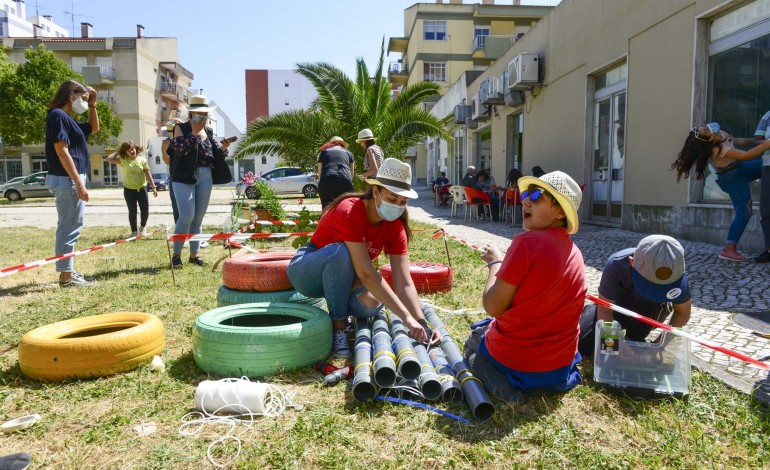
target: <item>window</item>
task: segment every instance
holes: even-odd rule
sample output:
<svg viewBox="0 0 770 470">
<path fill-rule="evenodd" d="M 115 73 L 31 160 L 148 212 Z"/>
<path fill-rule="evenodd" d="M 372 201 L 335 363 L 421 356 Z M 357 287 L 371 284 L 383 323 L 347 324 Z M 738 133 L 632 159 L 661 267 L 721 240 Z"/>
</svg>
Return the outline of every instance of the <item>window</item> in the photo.
<svg viewBox="0 0 770 470">
<path fill-rule="evenodd" d="M 289 106 L 290 104 L 289 99 L 285 99 L 285 106 Z"/>
<path fill-rule="evenodd" d="M 485 39 L 489 36 L 491 31 L 489 27 L 474 27 L 474 49 L 484 49 L 485 45 Z"/>
<path fill-rule="evenodd" d="M 266 165 L 267 163 L 267 158 L 266 156 L 262 156 L 261 159 L 261 163 L 262 165 Z"/>
<path fill-rule="evenodd" d="M 439 82 L 447 82 L 446 71 L 446 63 L 440 62 L 424 62 L 424 74 L 423 79 L 424 81 Z"/>
<path fill-rule="evenodd" d="M 287 81 L 286 80 L 284 86 L 288 88 L 289 86 L 289 82 Z"/>
<path fill-rule="evenodd" d="M 446 39 L 446 21 L 424 21 L 424 40 L 442 40 L 442 41 Z"/>
<path fill-rule="evenodd" d="M 156 165 L 160 165 L 161 163 L 161 157 L 156 155 L 155 160 Z"/>
<path fill-rule="evenodd" d="M 718 121 L 723 129 L 735 136 L 753 136 L 760 118 L 770 109 L 770 94 L 767 90 L 766 82 L 770 72 L 770 64 L 765 57 L 770 43 L 770 25 L 766 20 L 769 15 L 768 0 L 757 0 L 715 19 L 709 26 L 708 91 L 706 121 Z M 709 165 L 700 198 L 704 202 L 720 202 L 729 203 L 729 196 L 720 190 L 716 183 L 716 176 Z M 752 200 L 757 201 L 759 197 L 759 180 L 750 184 Z"/>
</svg>

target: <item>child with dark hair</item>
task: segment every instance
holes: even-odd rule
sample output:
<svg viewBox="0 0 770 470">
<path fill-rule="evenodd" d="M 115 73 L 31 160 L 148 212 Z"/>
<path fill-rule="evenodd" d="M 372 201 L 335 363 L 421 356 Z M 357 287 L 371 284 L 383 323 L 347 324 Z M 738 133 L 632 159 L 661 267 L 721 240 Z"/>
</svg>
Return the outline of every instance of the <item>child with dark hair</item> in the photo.
<svg viewBox="0 0 770 470">
<path fill-rule="evenodd" d="M 123 177 L 124 197 L 128 210 L 131 233 L 130 237 L 146 236 L 146 226 L 149 215 L 149 204 L 145 181 L 151 186 L 155 198 L 158 194 L 146 158 L 137 156 L 144 150 L 130 140 L 122 143 L 119 149 L 106 158 L 106 162 L 121 166 L 124 173 Z M 140 227 L 137 231 L 137 203 L 140 211 Z"/>
</svg>

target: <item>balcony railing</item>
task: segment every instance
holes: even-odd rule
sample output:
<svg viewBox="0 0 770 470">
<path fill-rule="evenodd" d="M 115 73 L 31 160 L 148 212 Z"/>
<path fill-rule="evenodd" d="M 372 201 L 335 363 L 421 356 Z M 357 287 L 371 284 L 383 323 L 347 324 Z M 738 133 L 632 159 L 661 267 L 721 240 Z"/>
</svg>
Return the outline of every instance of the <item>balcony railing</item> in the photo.
<svg viewBox="0 0 770 470">
<path fill-rule="evenodd" d="M 160 87 L 160 93 L 167 97 L 171 97 L 177 101 L 187 103 L 189 100 L 190 91 L 186 88 L 176 83 L 172 82 L 161 82 Z"/>
<path fill-rule="evenodd" d="M 399 62 L 391 62 L 389 66 L 389 74 L 407 74 L 407 76 L 409 72 L 408 68 L 408 64 L 406 64 Z"/>
<path fill-rule="evenodd" d="M 474 37 L 473 42 L 473 50 L 475 51 L 481 49 L 483 50 L 485 47 L 487 35 L 482 35 Z"/>
</svg>

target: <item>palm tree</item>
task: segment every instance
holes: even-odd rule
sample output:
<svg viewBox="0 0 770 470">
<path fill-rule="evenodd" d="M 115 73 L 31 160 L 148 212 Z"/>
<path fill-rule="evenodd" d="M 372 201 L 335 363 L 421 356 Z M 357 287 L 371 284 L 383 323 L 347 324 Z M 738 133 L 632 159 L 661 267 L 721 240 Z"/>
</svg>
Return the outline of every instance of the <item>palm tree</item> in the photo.
<svg viewBox="0 0 770 470">
<path fill-rule="evenodd" d="M 348 142 L 353 142 L 361 129 L 368 128 L 372 130 L 387 157 L 404 158 L 407 149 L 428 137 L 451 139 L 438 118 L 428 113 L 419 105 L 427 99 L 439 95 L 439 86 L 431 82 L 421 82 L 404 88 L 395 98 L 391 98 L 391 86 L 383 75 L 384 44 L 383 40 L 379 62 L 375 73 L 372 78 L 363 59 L 358 57 L 355 82 L 346 76 L 341 70 L 328 63 L 298 63 L 296 72 L 306 77 L 317 90 L 318 96 L 309 109 L 283 112 L 256 120 L 249 125 L 245 138 L 234 156 L 235 160 L 252 155 L 278 155 L 285 163 L 311 170 L 315 168 L 319 147 L 335 135 L 339 135 Z M 357 168 L 362 168 L 363 151 L 358 145 L 351 145 L 350 149 L 355 155 Z"/>
</svg>

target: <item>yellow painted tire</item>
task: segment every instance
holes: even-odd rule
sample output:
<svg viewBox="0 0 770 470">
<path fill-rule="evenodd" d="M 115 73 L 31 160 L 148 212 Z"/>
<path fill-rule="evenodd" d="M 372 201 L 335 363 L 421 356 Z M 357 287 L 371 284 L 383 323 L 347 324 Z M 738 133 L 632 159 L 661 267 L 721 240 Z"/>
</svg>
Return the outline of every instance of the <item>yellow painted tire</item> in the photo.
<svg viewBox="0 0 770 470">
<path fill-rule="evenodd" d="M 99 377 L 133 370 L 143 363 L 150 362 L 153 356 L 162 352 L 165 338 L 165 331 L 160 319 L 153 315 L 139 312 L 116 312 L 62 321 L 40 327 L 25 334 L 20 341 L 18 349 L 19 365 L 22 373 L 29 378 L 44 381 L 58 381 Z"/>
</svg>

